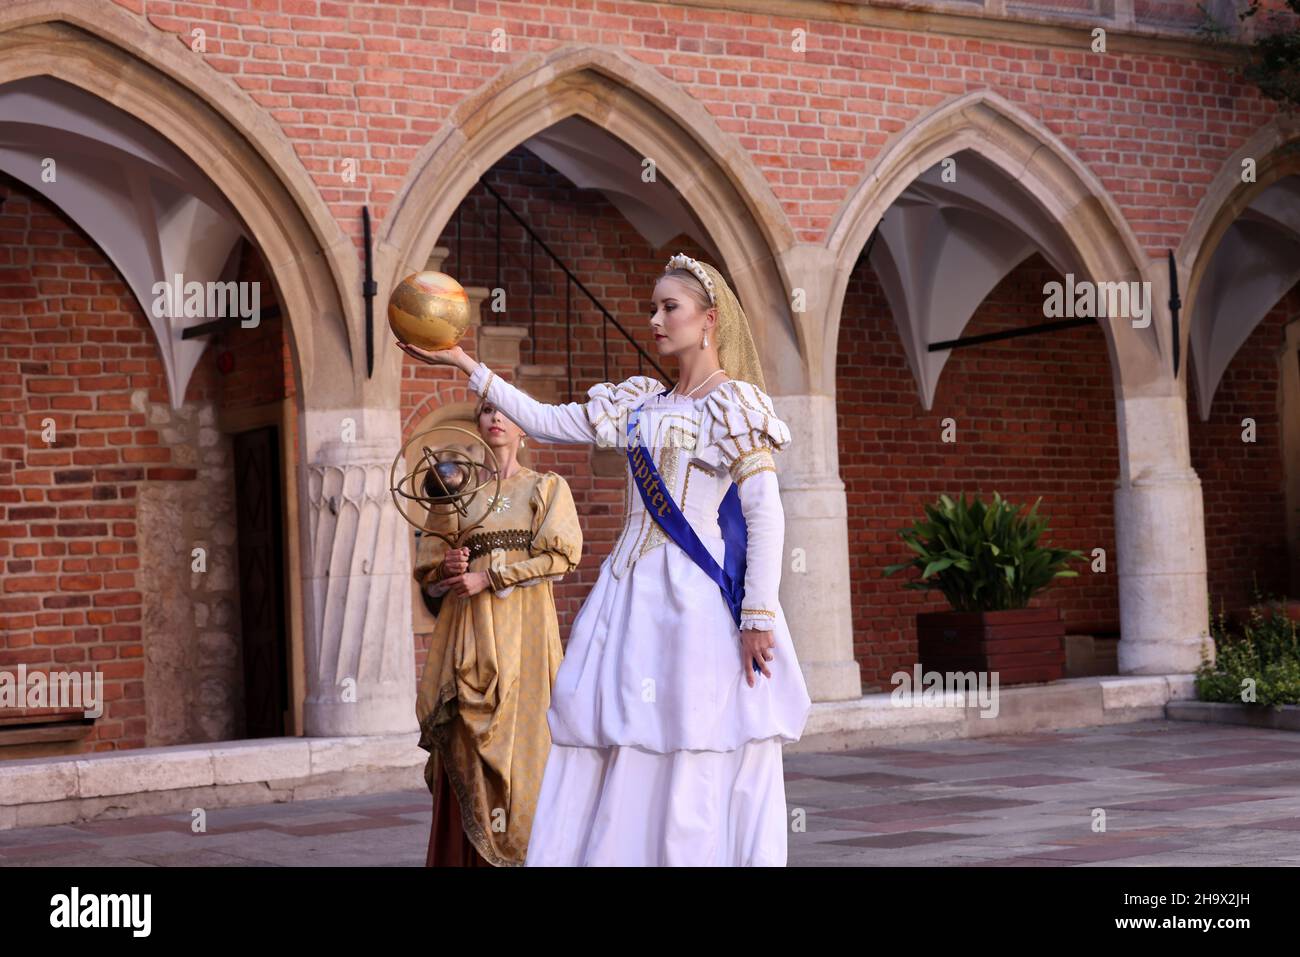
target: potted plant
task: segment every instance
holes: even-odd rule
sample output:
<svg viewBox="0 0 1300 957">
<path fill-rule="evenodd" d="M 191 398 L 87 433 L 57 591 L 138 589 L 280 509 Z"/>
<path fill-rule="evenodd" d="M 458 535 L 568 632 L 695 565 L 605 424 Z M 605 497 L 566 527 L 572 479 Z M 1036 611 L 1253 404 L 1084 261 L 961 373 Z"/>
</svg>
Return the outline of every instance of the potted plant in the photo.
<svg viewBox="0 0 1300 957">
<path fill-rule="evenodd" d="M 1058 607 L 1028 608 L 1030 598 L 1059 577 L 1076 577 L 1078 573 L 1065 565 L 1070 559 L 1084 559 L 1083 552 L 1040 546 L 1037 539 L 1048 529 L 1045 516 L 1037 515 L 1038 499 L 1026 514 L 994 492 L 993 502 L 987 506 L 976 497 L 968 504 L 964 494 L 956 501 L 942 494 L 936 504 L 924 506 L 928 518 L 898 533 L 915 555 L 910 561 L 886 567 L 886 576 L 909 566 L 920 570 L 920 579 L 904 584 L 905 589 L 941 590 L 953 611 L 917 614 L 918 657 L 924 671 L 998 672 L 999 684 L 1020 684 L 1056 680 L 1064 676 L 1064 625 Z"/>
</svg>

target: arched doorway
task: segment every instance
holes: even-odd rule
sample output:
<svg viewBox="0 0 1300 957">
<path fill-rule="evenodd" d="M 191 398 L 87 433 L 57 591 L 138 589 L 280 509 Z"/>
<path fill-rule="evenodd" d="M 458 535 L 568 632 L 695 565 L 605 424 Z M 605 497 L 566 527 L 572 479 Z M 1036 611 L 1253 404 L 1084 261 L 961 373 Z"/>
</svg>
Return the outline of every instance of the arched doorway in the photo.
<svg viewBox="0 0 1300 957">
<path fill-rule="evenodd" d="M 566 48 L 531 57 L 494 80 L 457 109 L 444 131 L 421 153 L 387 220 L 382 247 L 390 276 L 425 268 L 438 245 L 437 263 L 455 255 L 451 227 L 457 211 L 491 167 L 523 141 L 558 162 L 556 150 L 572 159 L 569 172 L 581 179 L 589 174 L 609 196 L 617 192 L 654 208 L 640 192 L 641 175 L 650 169 L 667 184 L 681 209 L 708 228 L 698 237 L 687 228 L 675 230 L 686 251 L 713 257 L 731 281 L 747 312 L 762 359 L 768 390 L 776 400 L 803 403 L 810 388 L 809 350 L 811 319 L 794 311 L 790 290 L 795 285 L 794 236 L 766 180 L 703 107 L 655 69 L 605 48 Z M 841 598 L 836 575 L 821 574 L 820 563 L 843 566 L 834 544 L 843 539 L 842 513 L 819 499 L 837 492 L 821 473 L 826 459 L 809 449 L 792 468 L 787 501 L 787 542 L 814 555 L 807 575 L 783 577 L 782 599 L 814 697 L 847 698 L 860 694 L 856 671 L 847 659 L 847 616 L 829 628 Z M 605 158 L 573 150 L 572 144 L 598 134 L 605 139 Z M 638 311 L 667 254 L 645 270 L 645 278 L 636 294 Z M 604 160 L 616 148 L 632 160 L 614 172 Z M 631 223 L 638 218 L 624 206 L 621 213 Z M 803 505 L 803 497 L 819 497 L 816 505 Z M 545 382 L 533 382 L 540 394 L 545 394 Z"/>
<path fill-rule="evenodd" d="M 1094 418 L 1113 411 L 1113 419 L 1092 426 L 1115 441 L 1102 443 L 1115 468 L 1113 543 L 1107 529 L 1084 529 L 1086 552 L 1107 543 L 1123 638 L 1118 647 L 1118 669 L 1123 672 L 1195 670 L 1205 632 L 1203 552 L 1193 547 L 1155 559 L 1144 554 L 1153 497 L 1162 498 L 1196 530 L 1184 539 L 1194 545 L 1201 533 L 1199 489 L 1176 428 L 1168 428 L 1160 445 L 1147 440 L 1155 421 L 1180 419 L 1182 403 L 1168 363 L 1166 294 L 1119 210 L 1097 178 L 1042 124 L 996 95 L 983 90 L 953 100 L 898 134 L 832 224 L 828 244 L 836 265 L 824 362 L 835 365 L 845 293 L 858 276 L 859 259 L 871 242 L 872 286 L 893 319 L 903 367 L 897 381 L 929 411 L 939 392 L 940 373 L 948 362 L 973 363 L 967 381 L 981 393 L 951 405 L 957 423 L 997 414 L 987 403 L 1000 393 L 1022 406 L 1035 400 L 1005 390 L 1009 356 L 985 366 L 954 351 L 931 351 L 930 345 L 959 338 L 983 302 L 994 302 L 1003 315 L 989 318 L 988 330 L 1045 321 L 1046 282 L 1065 273 L 1083 283 L 1133 285 L 1145 296 L 1146 316 L 1095 325 L 1086 341 L 1090 365 L 1075 368 L 1095 400 L 1084 402 Z M 1008 450 L 986 447 L 984 462 L 938 445 L 938 430 L 931 428 L 909 444 L 899 435 L 897 463 L 940 462 L 968 471 L 968 481 L 1057 485 L 1068 503 L 1068 488 L 1059 477 L 1014 476 L 1000 472 Z M 1080 514 L 1106 514 L 1094 500 L 1111 489 L 1111 478 L 1099 478 L 1086 436 L 1061 435 L 1055 443 L 1077 457 L 1072 480 L 1091 483 Z M 880 640 L 889 650 L 859 648 L 877 679 L 907 659 L 905 628 L 885 626 Z M 1074 423 L 1047 368 L 1012 381 L 1044 380 L 1050 394 L 1037 400 L 1044 423 L 1017 427 L 1061 429 Z M 874 444 L 867 475 L 877 501 L 879 482 L 901 477 L 898 465 L 884 466 Z M 1085 626 L 1106 628 L 1105 591 L 1083 597 Z M 1141 592 L 1149 587 L 1168 597 L 1172 581 L 1188 595 L 1155 614 Z M 875 408 L 899 407 L 899 396 L 876 388 L 870 401 Z M 861 616 L 871 616 L 871 598 L 857 597 Z M 1007 321 L 1006 310 L 1022 311 L 1018 324 Z M 1067 367 L 1077 359 L 1077 350 L 1067 350 Z M 875 594 L 890 584 L 867 585 Z"/>
<path fill-rule="evenodd" d="M 218 410 L 187 406 L 186 396 L 205 355 L 201 342 L 184 336 L 176 310 L 141 303 L 142 291 L 177 268 L 206 284 L 262 285 L 282 317 L 253 330 L 270 338 L 272 363 L 282 382 L 296 385 L 275 399 L 279 477 L 270 479 L 282 518 L 268 522 L 281 552 L 273 563 L 284 573 L 277 652 L 284 655 L 287 703 L 278 725 L 256 728 L 259 733 L 301 733 L 304 698 L 312 682 L 302 671 L 315 642 L 302 640 L 306 617 L 295 500 L 301 487 L 302 435 L 294 430 L 298 411 L 313 408 L 332 390 L 353 391 L 348 326 L 338 280 L 350 254 L 304 171 L 250 100 L 227 82 L 205 82 L 182 52 L 118 8 L 108 8 L 90 25 L 73 5 L 19 3 L 0 13 L 0 89 L 13 96 L 55 105 L 76 127 L 27 124 L 21 137 L 8 136 L 6 157 L 31 189 L 42 184 L 25 163 L 42 144 L 61 172 L 46 183 L 53 204 L 66 201 L 87 219 L 83 229 L 114 265 L 140 319 L 150 330 L 159 386 L 138 400 L 124 387 L 109 398 L 128 403 L 125 414 L 159 417 L 146 432 L 166 435 L 168 414 L 190 420 L 196 439 L 190 462 L 150 462 L 146 449 L 141 474 L 119 477 L 161 489 L 154 514 L 165 521 L 136 530 L 175 545 L 219 559 L 208 581 L 234 575 L 233 539 L 205 549 L 175 512 L 185 512 L 184 504 L 171 502 L 161 483 L 191 481 L 206 470 L 235 472 L 234 462 L 202 461 L 228 442 Z M 157 578 L 150 587 L 158 600 L 144 601 L 132 621 L 88 620 L 78 639 L 94 644 L 94 624 L 138 649 L 139 659 L 120 668 L 120 681 L 147 687 L 123 723 L 131 725 L 127 746 L 220 738 L 232 733 L 229 722 L 201 723 L 192 713 L 215 699 L 229 705 L 228 687 L 202 678 L 187 707 L 173 692 L 169 706 L 149 713 L 150 671 L 160 676 L 200 656 L 204 631 L 238 630 L 225 603 L 201 604 Z M 94 596 L 109 604 L 139 592 L 130 567 L 114 571 L 113 592 Z M 212 540 L 226 536 L 234 518 L 221 513 L 209 523 Z M 178 629 L 187 633 L 181 648 L 149 639 Z M 210 509 L 219 497 L 199 494 L 195 500 Z M 179 579 L 190 572 L 169 565 L 169 575 Z M 267 427 L 244 422 L 233 431 Z M 179 527 L 182 537 L 172 541 L 165 534 Z M 215 141 L 226 145 L 219 155 L 209 148 Z M 128 522 L 114 536 L 131 536 Z M 104 389 L 119 389 L 106 377 Z"/>
<path fill-rule="evenodd" d="M 1188 273 L 1189 358 L 1196 398 L 1189 424 L 1194 453 L 1216 506 L 1207 512 L 1210 580 L 1215 613 L 1251 604 L 1257 589 L 1265 598 L 1300 594 L 1300 353 L 1300 123 L 1280 116 L 1256 133 L 1226 161 L 1201 200 L 1178 255 Z"/>
</svg>

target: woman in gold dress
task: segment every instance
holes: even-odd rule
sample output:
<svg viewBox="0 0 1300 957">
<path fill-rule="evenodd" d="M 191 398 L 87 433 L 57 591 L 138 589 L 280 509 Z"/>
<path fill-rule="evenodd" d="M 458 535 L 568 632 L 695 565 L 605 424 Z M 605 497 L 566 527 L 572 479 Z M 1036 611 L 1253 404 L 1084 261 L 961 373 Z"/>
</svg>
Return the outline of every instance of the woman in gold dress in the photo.
<svg viewBox="0 0 1300 957">
<path fill-rule="evenodd" d="M 570 489 L 560 474 L 536 472 L 517 463 L 517 453 L 524 440 L 522 429 L 485 399 L 475 411 L 478 430 L 497 458 L 502 477 L 499 499 L 492 499 L 495 479 L 471 505 L 466 519 L 451 510 L 431 511 L 426 528 L 453 534 L 486 514 L 483 523 L 455 550 L 433 535 L 421 536 L 414 575 L 426 593 L 441 601 L 417 697 L 421 747 L 430 752 L 424 775 L 433 796 L 433 818 L 426 866 L 520 866 L 524 863 L 542 776 L 551 742 L 546 715 L 562 652 L 552 584 L 578 565 L 583 537 Z"/>
</svg>

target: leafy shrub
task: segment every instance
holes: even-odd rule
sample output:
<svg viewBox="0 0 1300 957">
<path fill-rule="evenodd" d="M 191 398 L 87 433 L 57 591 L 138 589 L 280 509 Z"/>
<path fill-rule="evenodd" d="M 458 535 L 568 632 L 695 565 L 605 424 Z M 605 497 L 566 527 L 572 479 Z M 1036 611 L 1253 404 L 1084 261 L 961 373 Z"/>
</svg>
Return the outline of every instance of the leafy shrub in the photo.
<svg viewBox="0 0 1300 957">
<path fill-rule="evenodd" d="M 1242 624 L 1241 634 L 1232 633 L 1227 626 L 1222 608 L 1216 621 L 1211 608 L 1211 634 L 1216 648 L 1216 661 L 1212 664 L 1204 651 L 1195 681 L 1198 699 L 1208 701 L 1270 705 L 1278 708 L 1286 704 L 1300 704 L 1300 639 L 1297 634 L 1297 623 L 1289 619 L 1280 607 L 1264 605 L 1256 588 L 1255 599 L 1249 609 L 1249 619 Z"/>
<path fill-rule="evenodd" d="M 1084 558 L 1082 552 L 1037 545 L 1038 537 L 1047 529 L 1047 518 L 1036 514 L 1041 495 L 1025 515 L 995 492 L 993 502 L 987 506 L 976 496 L 968 505 L 964 493 L 957 502 L 943 494 L 936 504 L 924 506 L 928 519 L 898 533 L 917 556 L 909 561 L 885 567 L 885 576 L 911 566 L 921 572 L 920 580 L 906 583 L 904 588 L 920 590 L 939 589 L 955 611 L 994 611 L 1027 607 L 1030 598 L 1058 577 L 1076 577 L 1078 573 L 1065 567 L 1068 560 Z"/>
</svg>

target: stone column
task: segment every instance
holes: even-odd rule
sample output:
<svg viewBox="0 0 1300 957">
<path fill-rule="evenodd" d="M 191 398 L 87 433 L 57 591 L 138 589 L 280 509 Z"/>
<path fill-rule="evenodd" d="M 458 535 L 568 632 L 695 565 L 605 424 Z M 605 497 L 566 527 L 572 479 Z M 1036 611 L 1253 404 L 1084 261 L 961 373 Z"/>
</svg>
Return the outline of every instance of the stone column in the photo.
<svg viewBox="0 0 1300 957">
<path fill-rule="evenodd" d="M 409 527 L 398 513 L 389 493 L 389 469 L 398 450 L 396 410 L 356 410 L 314 414 L 315 424 L 304 420 L 308 445 L 303 516 L 306 691 L 303 728 L 308 736 L 369 735 L 416 732 L 414 656 L 411 607 Z M 357 434 L 392 438 L 346 441 L 337 437 L 349 417 L 356 423 Z M 383 415 L 382 424 L 365 421 Z M 319 442 L 312 433 L 331 437 Z M 381 427 L 364 430 L 362 423 Z"/>
<path fill-rule="evenodd" d="M 785 522 L 785 554 L 780 599 L 813 701 L 858 699 L 861 695 L 860 670 L 853 652 L 846 492 L 838 473 L 838 440 L 834 399 L 814 395 L 772 395 L 777 413 L 790 428 L 793 442 L 787 451 L 775 454 Z"/>
<path fill-rule="evenodd" d="M 1187 408 L 1182 396 L 1141 396 L 1118 399 L 1117 411 L 1120 431 L 1121 468 L 1114 499 L 1121 635 L 1117 649 L 1120 674 L 1156 675 L 1192 673 L 1200 665 L 1202 648 L 1213 654 L 1208 634 L 1207 571 L 1201 482 L 1190 465 Z"/>
</svg>

